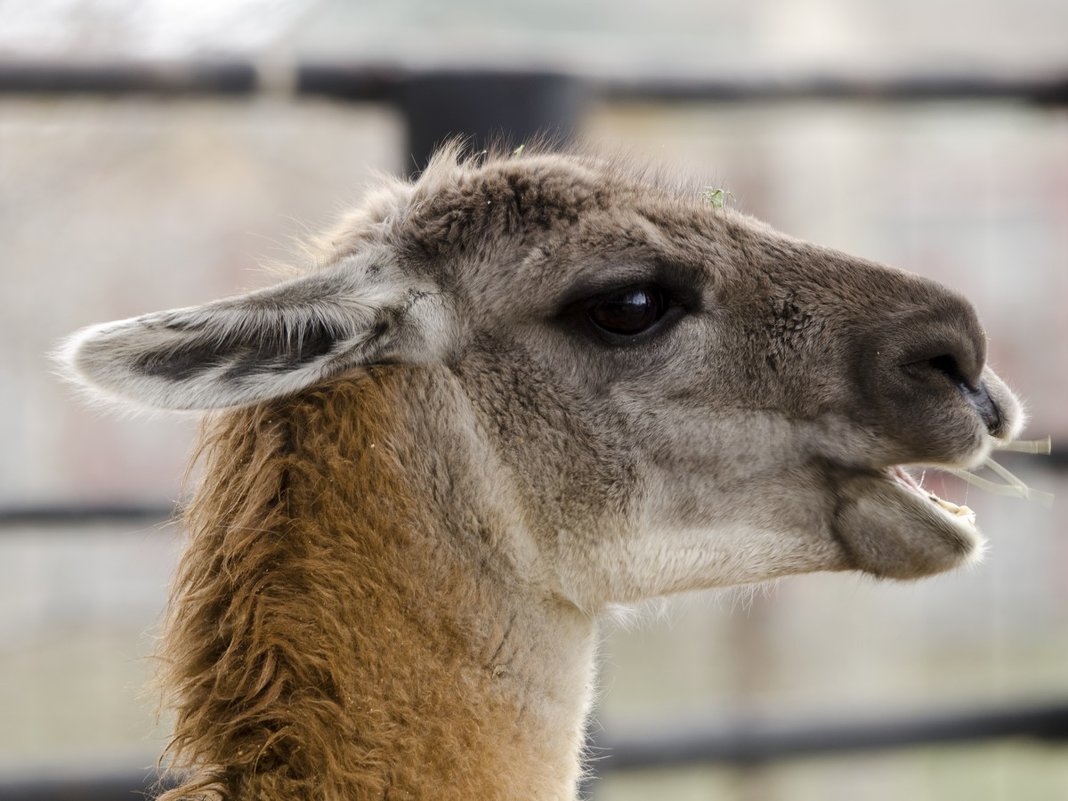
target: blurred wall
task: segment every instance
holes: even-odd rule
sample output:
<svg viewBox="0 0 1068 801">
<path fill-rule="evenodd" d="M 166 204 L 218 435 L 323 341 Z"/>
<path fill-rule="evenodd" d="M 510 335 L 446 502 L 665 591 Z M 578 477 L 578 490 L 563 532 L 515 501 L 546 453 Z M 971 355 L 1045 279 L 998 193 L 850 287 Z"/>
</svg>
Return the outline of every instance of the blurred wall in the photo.
<svg viewBox="0 0 1068 801">
<path fill-rule="evenodd" d="M 0 341 L 0 505 L 79 501 L 140 500 L 165 504 L 181 497 L 185 464 L 198 423 L 193 416 L 107 414 L 90 408 L 56 377 L 48 356 L 61 337 L 86 324 L 205 301 L 270 282 L 263 265 L 294 258 L 299 240 L 349 207 L 373 171 L 394 168 L 401 162 L 399 123 L 389 109 L 262 101 L 0 100 L 0 267 L 5 285 Z M 0 775 L 73 764 L 95 769 L 153 764 L 162 746 L 152 697 L 144 689 L 154 667 L 148 659 L 181 535 L 171 527 L 124 527 L 0 530 L 0 719 Z"/>
</svg>

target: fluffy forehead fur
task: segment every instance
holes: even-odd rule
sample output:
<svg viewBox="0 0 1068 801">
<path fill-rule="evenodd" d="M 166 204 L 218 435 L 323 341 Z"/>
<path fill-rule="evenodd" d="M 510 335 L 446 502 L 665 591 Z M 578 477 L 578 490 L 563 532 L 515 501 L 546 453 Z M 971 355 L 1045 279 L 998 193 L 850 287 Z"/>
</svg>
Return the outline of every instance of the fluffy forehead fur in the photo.
<svg viewBox="0 0 1068 801">
<path fill-rule="evenodd" d="M 314 242 L 321 263 L 330 264 L 375 242 L 393 247 L 407 264 L 423 264 L 445 288 L 461 291 L 476 300 L 497 301 L 504 288 L 535 303 L 571 281 L 577 282 L 613 262 L 633 268 L 646 257 L 655 257 L 670 239 L 693 237 L 715 240 L 729 226 L 764 227 L 759 223 L 727 209 L 714 209 L 701 195 L 701 186 L 670 178 L 666 172 L 642 169 L 624 160 L 524 151 L 522 155 L 477 155 L 466 159 L 452 147 L 438 154 L 414 184 L 389 178 L 325 236 Z"/>
</svg>

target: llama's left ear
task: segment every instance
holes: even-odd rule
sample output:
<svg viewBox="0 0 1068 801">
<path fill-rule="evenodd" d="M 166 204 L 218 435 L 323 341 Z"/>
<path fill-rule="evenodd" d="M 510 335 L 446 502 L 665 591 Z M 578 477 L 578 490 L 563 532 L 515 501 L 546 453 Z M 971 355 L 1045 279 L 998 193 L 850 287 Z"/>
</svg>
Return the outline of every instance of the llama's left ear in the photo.
<svg viewBox="0 0 1068 801">
<path fill-rule="evenodd" d="M 82 329 L 65 342 L 56 356 L 70 377 L 107 398 L 161 409 L 207 409 L 245 405 L 288 394 L 355 367 L 384 362 L 434 362 L 442 356 L 446 312 L 443 296 L 433 287 L 402 278 L 398 270 L 355 256 L 335 268 L 265 289 L 199 306 L 160 312 Z"/>
</svg>

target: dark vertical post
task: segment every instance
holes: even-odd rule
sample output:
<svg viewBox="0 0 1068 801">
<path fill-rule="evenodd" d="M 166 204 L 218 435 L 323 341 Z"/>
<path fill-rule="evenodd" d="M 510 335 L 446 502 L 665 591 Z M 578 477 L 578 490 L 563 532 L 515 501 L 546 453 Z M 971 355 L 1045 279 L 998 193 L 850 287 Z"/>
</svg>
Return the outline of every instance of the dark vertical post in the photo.
<svg viewBox="0 0 1068 801">
<path fill-rule="evenodd" d="M 518 146 L 537 137 L 546 137 L 555 143 L 564 144 L 574 136 L 584 104 L 584 87 L 578 79 L 560 74 L 474 71 L 411 73 L 399 87 L 398 104 L 406 119 L 408 139 L 408 171 L 414 174 L 422 170 L 436 147 L 453 136 L 465 136 L 476 151 L 491 145 Z"/>
</svg>

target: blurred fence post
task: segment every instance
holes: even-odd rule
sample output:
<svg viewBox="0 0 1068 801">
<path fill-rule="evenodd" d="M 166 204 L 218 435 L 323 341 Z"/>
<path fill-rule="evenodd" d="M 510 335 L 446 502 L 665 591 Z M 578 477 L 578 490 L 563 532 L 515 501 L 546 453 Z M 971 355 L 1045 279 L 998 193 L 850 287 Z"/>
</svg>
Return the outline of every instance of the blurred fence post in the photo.
<svg viewBox="0 0 1068 801">
<path fill-rule="evenodd" d="M 422 170 L 438 145 L 454 136 L 464 137 L 475 152 L 494 145 L 516 147 L 539 138 L 564 145 L 575 135 L 585 103 L 586 93 L 582 79 L 561 74 L 541 72 L 473 71 L 413 72 L 402 79 L 396 101 L 406 120 L 410 161 L 405 167 L 412 175 Z"/>
</svg>

